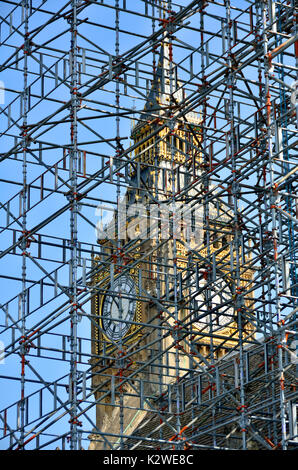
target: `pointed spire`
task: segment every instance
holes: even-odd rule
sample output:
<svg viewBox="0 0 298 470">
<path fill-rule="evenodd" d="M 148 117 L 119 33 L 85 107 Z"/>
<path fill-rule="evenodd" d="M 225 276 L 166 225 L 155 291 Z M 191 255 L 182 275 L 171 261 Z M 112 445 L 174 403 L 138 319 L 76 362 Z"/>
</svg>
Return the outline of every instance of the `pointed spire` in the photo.
<svg viewBox="0 0 298 470">
<path fill-rule="evenodd" d="M 148 121 L 153 119 L 157 116 L 164 116 L 168 107 L 171 103 L 170 90 L 171 92 L 170 81 L 170 71 L 169 44 L 166 38 L 164 38 L 161 45 L 158 62 L 154 75 L 151 88 L 147 96 L 147 99 L 144 108 L 144 110 L 141 114 L 141 121 L 132 129 L 132 133 L 143 125 L 143 121 Z M 172 92 L 176 102 L 181 103 L 184 99 L 185 95 L 177 74 L 177 67 L 174 68 L 174 77 L 172 85 Z M 187 113 L 186 117 L 190 122 L 199 123 L 198 114 L 192 111 Z"/>
<path fill-rule="evenodd" d="M 154 75 L 153 82 L 151 89 L 148 95 L 144 110 L 155 114 L 161 111 L 158 108 L 166 106 L 170 103 L 170 79 L 169 72 L 170 68 L 169 51 L 169 46 L 167 42 L 163 40 L 161 47 L 157 67 Z M 177 102 L 182 101 L 183 97 L 182 90 L 176 91 L 178 86 L 177 76 L 173 85 L 173 91 L 176 95 Z M 151 115 L 149 113 L 144 116 L 145 119 Z"/>
</svg>

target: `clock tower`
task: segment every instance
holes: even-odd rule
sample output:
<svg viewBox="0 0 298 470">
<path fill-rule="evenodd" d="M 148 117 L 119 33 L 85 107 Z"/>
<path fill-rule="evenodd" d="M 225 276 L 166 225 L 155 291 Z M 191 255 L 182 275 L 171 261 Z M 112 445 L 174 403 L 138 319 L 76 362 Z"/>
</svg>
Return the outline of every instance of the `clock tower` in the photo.
<svg viewBox="0 0 298 470">
<path fill-rule="evenodd" d="M 234 255 L 232 241 L 233 233 L 229 205 L 221 201 L 204 203 L 204 187 L 202 175 L 206 168 L 203 157 L 201 119 L 193 110 L 181 113 L 186 96 L 176 73 L 170 72 L 169 45 L 164 41 L 161 47 L 152 85 L 143 111 L 132 129 L 133 151 L 129 165 L 129 186 L 120 208 L 110 224 L 113 228 L 108 236 L 100 240 L 101 254 L 94 261 L 94 294 L 92 304 L 92 345 L 93 387 L 97 411 L 97 426 L 103 435 L 92 434 L 90 449 L 109 449 L 110 444 L 117 447 L 120 435 L 132 433 L 144 417 L 146 405 L 140 406 L 140 396 L 151 397 L 162 393 L 165 387 L 181 376 L 201 365 L 211 363 L 219 359 L 235 346 L 239 336 L 235 308 L 235 295 L 244 291 L 252 276 L 251 272 L 243 272 L 237 292 L 233 280 Z M 254 334 L 252 325 L 246 324 L 244 337 Z M 243 296 L 247 308 L 252 309 L 253 299 Z M 177 366 L 177 349 L 179 349 L 179 366 Z"/>
</svg>

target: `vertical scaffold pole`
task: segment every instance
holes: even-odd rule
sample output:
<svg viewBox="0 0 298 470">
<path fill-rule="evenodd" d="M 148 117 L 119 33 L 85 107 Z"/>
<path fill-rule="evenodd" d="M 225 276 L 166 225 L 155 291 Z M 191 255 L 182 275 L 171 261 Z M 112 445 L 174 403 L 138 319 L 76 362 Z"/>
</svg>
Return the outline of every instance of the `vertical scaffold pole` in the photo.
<svg viewBox="0 0 298 470">
<path fill-rule="evenodd" d="M 71 189 L 70 194 L 70 244 L 71 248 L 70 271 L 70 303 L 70 346 L 71 350 L 70 369 L 69 401 L 70 405 L 70 446 L 71 450 L 77 450 L 78 444 L 78 427 L 79 423 L 78 418 L 78 372 L 77 368 L 78 364 L 78 340 L 77 336 L 78 318 L 78 301 L 77 297 L 78 293 L 77 284 L 78 256 L 78 229 L 77 225 L 78 205 L 77 173 L 78 153 L 78 133 L 77 120 L 78 100 L 77 53 L 78 55 L 77 40 L 77 8 L 78 0 L 72 0 L 71 5 L 70 23 L 71 27 L 70 62 L 70 74 L 71 86 L 70 91 L 71 95 L 70 112 L 70 149 L 69 158 L 70 180 Z"/>
<path fill-rule="evenodd" d="M 29 89 L 28 86 L 28 61 L 30 53 L 29 24 L 29 2 L 26 0 L 23 2 L 24 16 L 24 43 L 23 47 L 24 61 L 23 84 L 23 108 L 22 112 L 23 116 L 22 133 L 23 161 L 22 169 L 23 173 L 22 202 L 22 282 L 21 305 L 21 326 L 22 336 L 20 344 L 21 370 L 21 389 L 20 412 L 20 441 L 19 445 L 20 449 L 24 449 L 25 421 L 25 409 L 26 405 L 25 396 L 25 389 L 26 381 L 25 377 L 26 353 L 26 330 L 27 298 L 27 268 L 26 264 L 27 256 L 27 251 L 29 240 L 27 242 L 27 194 L 28 190 L 27 183 L 27 156 L 29 143 L 28 136 L 28 98 Z"/>
</svg>

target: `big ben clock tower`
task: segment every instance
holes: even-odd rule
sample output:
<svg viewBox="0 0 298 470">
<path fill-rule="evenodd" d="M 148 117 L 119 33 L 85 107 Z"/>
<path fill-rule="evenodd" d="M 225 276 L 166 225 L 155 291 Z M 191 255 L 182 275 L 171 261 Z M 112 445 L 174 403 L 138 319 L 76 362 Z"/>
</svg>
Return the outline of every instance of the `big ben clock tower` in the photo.
<svg viewBox="0 0 298 470">
<path fill-rule="evenodd" d="M 139 405 L 143 398 L 160 394 L 166 386 L 198 365 L 219 359 L 235 345 L 238 335 L 233 298 L 236 290 L 230 273 L 233 254 L 231 247 L 232 232 L 228 206 L 210 202 L 206 220 L 206 209 L 200 202 L 201 197 L 197 184 L 192 190 L 190 181 L 199 179 L 203 170 L 201 120 L 196 112 L 190 111 L 182 116 L 178 115 L 179 104 L 185 100 L 185 93 L 176 75 L 174 88 L 170 77 L 169 47 L 165 40 L 161 48 L 152 86 L 143 112 L 138 123 L 133 126 L 131 136 L 134 146 L 129 175 L 130 183 L 122 205 L 124 217 L 117 214 L 112 223 L 114 237 L 101 238 L 101 255 L 94 260 L 95 274 L 93 281 L 95 292 L 92 303 L 92 345 L 93 387 L 97 411 L 96 423 L 102 434 L 91 436 L 90 449 L 110 449 L 102 436 L 107 435 L 109 443 L 116 447 L 121 434 L 133 432 L 143 418 L 147 404 Z M 241 276 L 243 290 L 253 275 L 249 271 Z M 156 379 L 156 368 L 163 371 L 162 383 Z M 221 236 L 215 237 L 215 224 L 221 224 Z M 252 334 L 252 325 L 246 325 L 245 336 Z M 177 371 L 177 347 L 182 358 Z M 169 124 L 169 117 L 176 114 L 175 125 Z M 245 298 L 246 307 L 252 308 L 252 299 Z M 196 203 L 188 204 L 188 198 Z"/>
</svg>

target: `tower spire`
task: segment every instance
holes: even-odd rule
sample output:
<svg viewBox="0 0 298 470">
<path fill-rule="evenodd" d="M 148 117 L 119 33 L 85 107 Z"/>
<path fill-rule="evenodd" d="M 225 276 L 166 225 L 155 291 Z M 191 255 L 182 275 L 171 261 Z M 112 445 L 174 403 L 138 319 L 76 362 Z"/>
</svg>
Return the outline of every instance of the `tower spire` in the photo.
<svg viewBox="0 0 298 470">
<path fill-rule="evenodd" d="M 170 84 L 169 71 L 170 67 L 169 52 L 169 46 L 165 38 L 164 38 L 161 45 L 157 67 L 155 71 L 151 88 L 148 95 L 144 109 L 147 113 L 143 116 L 147 119 L 153 114 L 164 114 L 165 109 L 170 103 Z M 179 90 L 177 76 L 174 85 L 174 91 L 175 97 L 178 102 L 182 101 L 183 97 L 182 89 Z"/>
</svg>

